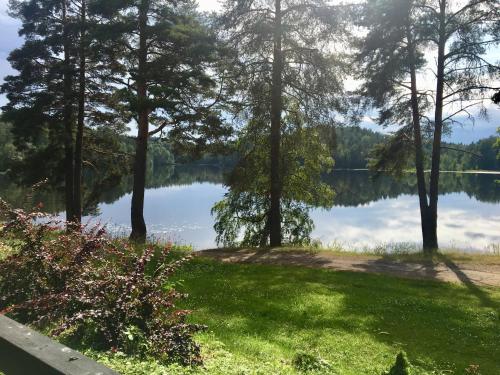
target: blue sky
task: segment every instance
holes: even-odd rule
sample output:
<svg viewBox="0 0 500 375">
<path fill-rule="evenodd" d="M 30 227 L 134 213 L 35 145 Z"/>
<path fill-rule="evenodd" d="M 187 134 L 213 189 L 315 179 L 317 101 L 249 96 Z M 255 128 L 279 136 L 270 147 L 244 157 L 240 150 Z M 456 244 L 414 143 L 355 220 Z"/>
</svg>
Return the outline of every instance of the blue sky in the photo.
<svg viewBox="0 0 500 375">
<path fill-rule="evenodd" d="M 15 74 L 7 60 L 9 53 L 14 49 L 22 44 L 22 39 L 18 36 L 17 31 L 19 27 L 19 22 L 9 17 L 7 13 L 8 4 L 8 0 L 0 0 L 0 28 L 1 32 L 0 43 L 0 84 L 6 75 Z M 476 118 L 474 125 L 469 122 L 463 127 L 458 126 L 454 128 L 453 135 L 448 140 L 464 143 L 469 143 L 495 134 L 497 128 L 500 127 L 500 108 L 490 104 L 489 119 Z M 205 11 L 214 11 L 220 9 L 220 5 L 218 0 L 198 0 L 200 8 Z M 379 127 L 367 118 L 361 125 L 373 130 L 380 131 Z M 0 106 L 5 104 L 6 100 L 4 96 L 0 95 Z M 493 53 L 500 54 L 500 48 Z M 493 56 L 496 60 L 500 59 L 500 56 Z"/>
<path fill-rule="evenodd" d="M 10 51 L 17 47 L 22 43 L 22 39 L 18 36 L 17 31 L 19 26 L 19 22 L 11 18 L 7 15 L 7 8 L 8 0 L 0 0 L 0 28 L 1 32 L 0 41 L 0 82 L 3 82 L 3 77 L 14 72 L 11 68 L 7 58 Z M 4 104 L 6 100 L 2 97 L 0 97 L 0 104 Z"/>
</svg>

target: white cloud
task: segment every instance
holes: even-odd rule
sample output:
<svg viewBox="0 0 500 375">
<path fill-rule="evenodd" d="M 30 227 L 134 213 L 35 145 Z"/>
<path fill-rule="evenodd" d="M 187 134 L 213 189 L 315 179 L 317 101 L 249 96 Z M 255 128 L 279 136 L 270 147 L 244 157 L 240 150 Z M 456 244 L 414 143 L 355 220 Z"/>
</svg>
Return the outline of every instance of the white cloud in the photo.
<svg viewBox="0 0 500 375">
<path fill-rule="evenodd" d="M 205 11 L 217 11 L 221 9 L 221 7 L 220 0 L 198 0 L 198 3 L 200 10 Z"/>
</svg>

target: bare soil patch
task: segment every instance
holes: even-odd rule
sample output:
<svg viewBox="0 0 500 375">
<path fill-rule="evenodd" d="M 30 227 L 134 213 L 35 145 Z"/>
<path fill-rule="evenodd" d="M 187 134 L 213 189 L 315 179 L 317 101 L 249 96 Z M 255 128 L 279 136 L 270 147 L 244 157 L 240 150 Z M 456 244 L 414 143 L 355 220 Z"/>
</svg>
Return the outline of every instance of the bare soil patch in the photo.
<svg viewBox="0 0 500 375">
<path fill-rule="evenodd" d="M 342 271 L 350 271 L 383 274 L 415 279 L 428 279 L 465 284 L 471 286 L 479 286 L 500 287 L 500 265 L 496 262 L 487 263 L 486 258 L 484 262 L 477 257 L 472 261 L 460 261 L 446 255 L 439 255 L 436 259 L 407 261 L 388 256 L 380 256 L 357 254 L 344 254 L 326 251 L 283 250 L 279 249 L 215 249 L 198 252 L 198 256 L 205 256 L 225 262 L 236 263 L 250 263 L 289 266 L 299 266 L 330 269 Z"/>
</svg>

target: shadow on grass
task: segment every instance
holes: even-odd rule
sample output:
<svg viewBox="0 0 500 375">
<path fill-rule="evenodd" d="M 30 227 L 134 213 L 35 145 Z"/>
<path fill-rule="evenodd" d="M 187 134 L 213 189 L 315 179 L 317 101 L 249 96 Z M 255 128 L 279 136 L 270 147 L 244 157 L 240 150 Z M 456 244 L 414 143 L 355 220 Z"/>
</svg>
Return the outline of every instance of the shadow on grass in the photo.
<svg viewBox="0 0 500 375">
<path fill-rule="evenodd" d="M 469 278 L 465 272 L 454 262 L 450 258 L 443 254 L 439 254 L 438 259 L 446 265 L 468 289 L 473 295 L 475 295 L 484 307 L 488 307 L 500 311 L 500 304 L 492 299 L 490 297 L 484 290 L 477 286 L 475 282 Z"/>
<path fill-rule="evenodd" d="M 295 250 L 293 249 L 287 250 L 264 248 L 239 248 L 235 249 L 222 249 L 206 250 L 201 253 L 207 255 L 208 255 L 212 258 L 220 260 L 232 261 L 240 263 L 259 264 L 307 266 L 321 267 L 328 266 L 330 260 L 317 256 L 318 254 L 313 251 Z"/>
<path fill-rule="evenodd" d="M 198 260 L 187 267 L 183 275 L 186 291 L 192 296 L 187 302 L 195 312 L 194 318 L 209 326 L 216 336 L 235 352 L 260 352 L 262 348 L 250 348 L 251 345 L 261 345 L 284 356 L 302 348 L 316 349 L 324 353 L 346 352 L 349 365 L 365 374 L 370 367 L 362 367 L 384 360 L 382 354 L 390 354 L 402 348 L 425 370 L 433 371 L 436 367 L 449 368 L 450 363 L 454 363 L 458 374 L 471 364 L 478 363 L 486 374 L 498 371 L 496 358 L 500 358 L 500 349 L 497 344 L 500 337 L 500 327 L 496 300 L 500 295 L 498 291 L 487 292 L 477 287 L 473 289 L 431 281 L 407 280 L 386 276 L 293 267 L 224 264 L 205 260 Z M 432 274 L 432 266 L 427 264 L 423 271 Z"/>
</svg>

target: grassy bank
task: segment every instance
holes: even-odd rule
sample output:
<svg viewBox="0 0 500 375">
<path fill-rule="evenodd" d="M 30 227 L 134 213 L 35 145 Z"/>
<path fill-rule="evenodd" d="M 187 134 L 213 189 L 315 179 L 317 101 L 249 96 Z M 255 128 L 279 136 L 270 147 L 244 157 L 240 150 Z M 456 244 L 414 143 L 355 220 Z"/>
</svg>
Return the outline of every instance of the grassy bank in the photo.
<svg viewBox="0 0 500 375">
<path fill-rule="evenodd" d="M 238 264 L 226 264 L 199 257 L 180 269 L 176 275 L 177 289 L 189 293 L 190 297 L 182 302 L 179 307 L 194 310 L 189 321 L 209 326 L 207 331 L 196 336 L 203 349 L 204 367 L 190 369 L 175 365 L 164 366 L 151 359 L 138 359 L 118 353 L 112 354 L 86 351 L 84 347 L 76 348 L 124 374 L 300 374 L 306 372 L 320 374 L 380 374 L 389 368 L 400 350 L 406 351 L 413 366 L 412 374 L 487 374 L 496 375 L 500 373 L 500 288 L 482 288 L 472 285 L 466 286 L 430 281 L 400 279 L 390 276 L 285 266 Z M 453 255 L 455 260 L 497 265 L 498 257 L 459 254 Z M 397 254 L 400 260 L 410 261 L 423 259 L 417 254 Z M 0 246 L 0 258 L 12 252 L 7 243 Z M 177 249 L 174 255 L 184 251 Z M 359 254 L 343 254 L 355 257 Z"/>
<path fill-rule="evenodd" d="M 399 350 L 405 350 L 414 366 L 412 374 L 500 374 L 500 316 L 500 290 L 475 288 L 436 282 L 408 280 L 376 275 L 290 267 L 226 264 L 204 259 L 197 259 L 183 268 L 178 278 L 183 290 L 191 294 L 182 307 L 194 310 L 191 321 L 208 325 L 208 331 L 197 336 L 205 356 L 205 367 L 194 370 L 161 366 L 152 361 L 136 360 L 118 355 L 96 355 L 100 360 L 126 374 L 198 373 L 217 374 L 289 374 L 302 373 L 297 368 L 304 353 L 313 356 L 316 373 L 333 374 L 380 374 L 389 368 Z M 479 366 L 479 372 L 473 369 L 474 364 Z"/>
</svg>

